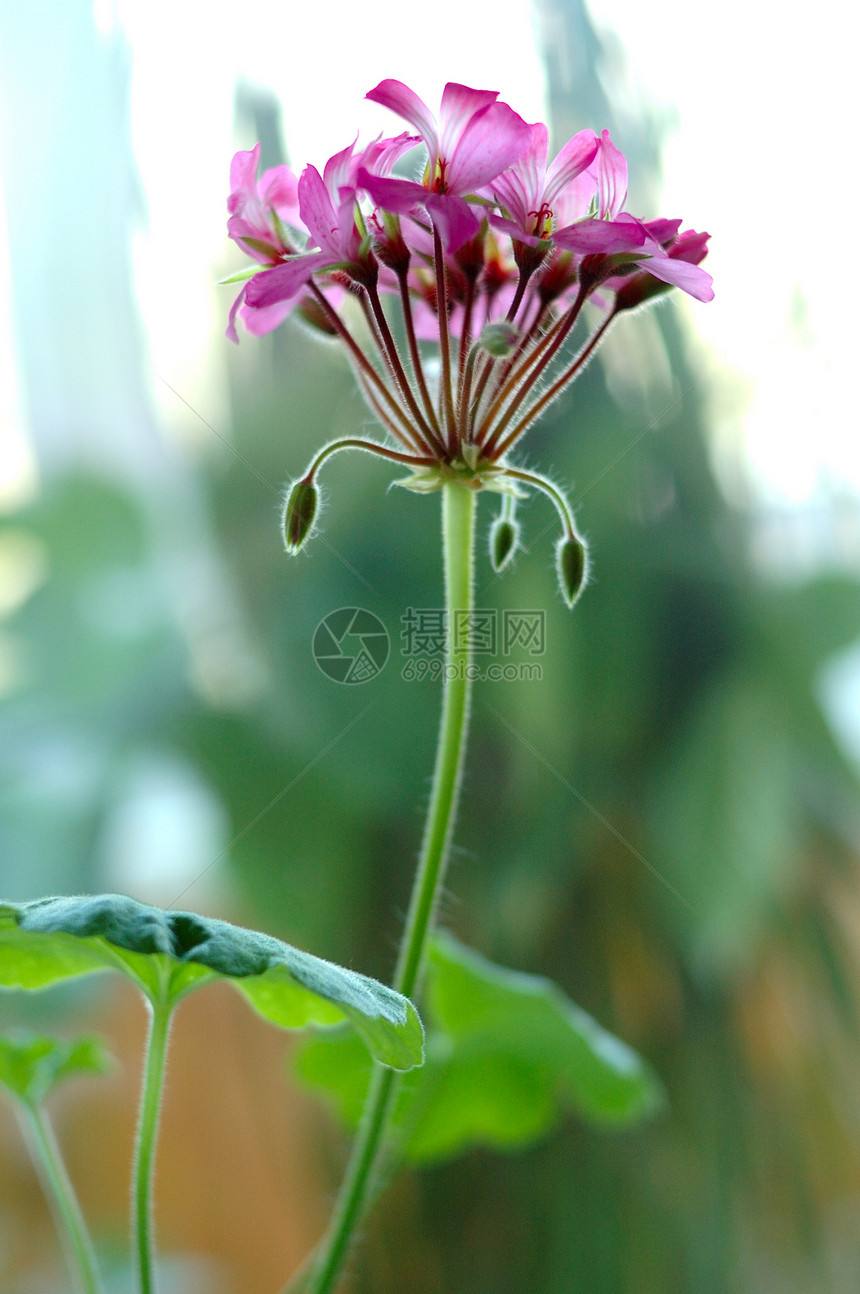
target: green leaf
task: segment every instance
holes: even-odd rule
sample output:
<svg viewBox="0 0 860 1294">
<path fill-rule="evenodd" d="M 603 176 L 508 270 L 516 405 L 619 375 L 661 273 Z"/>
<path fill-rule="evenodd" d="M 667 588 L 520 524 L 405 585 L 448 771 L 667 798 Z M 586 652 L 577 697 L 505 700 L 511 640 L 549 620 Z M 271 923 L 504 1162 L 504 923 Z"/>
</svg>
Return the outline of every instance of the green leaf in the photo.
<svg viewBox="0 0 860 1294">
<path fill-rule="evenodd" d="M 395 1118 L 403 1158 L 417 1162 L 442 1159 L 473 1145 L 515 1148 L 527 1145 L 545 1133 L 565 1109 L 572 1108 L 592 1123 L 605 1126 L 629 1124 L 653 1112 L 663 1099 L 659 1084 L 647 1066 L 628 1046 L 603 1029 L 547 979 L 499 968 L 447 935 L 439 935 L 432 948 L 427 972 L 427 1017 L 430 1025 L 425 1066 L 403 1080 Z M 303 1045 L 295 1061 L 298 1076 L 310 1086 L 328 1093 L 342 1119 L 353 1125 L 358 1122 L 369 1075 L 369 1065 L 362 1066 L 358 1040 L 350 1030 L 341 1030 Z"/>
<path fill-rule="evenodd" d="M 110 1059 L 100 1039 L 91 1036 L 68 1040 L 23 1033 L 12 1036 L 0 1036 L 0 1081 L 13 1095 L 34 1109 L 42 1104 L 53 1088 L 68 1078 L 82 1074 L 105 1073 L 110 1067 Z"/>
<path fill-rule="evenodd" d="M 284 1028 L 300 1028 L 310 1024 L 327 1027 L 348 1019 L 376 1059 L 396 1069 L 409 1069 L 423 1062 L 423 1030 L 415 1009 L 407 999 L 374 980 L 308 954 L 270 936 L 184 911 L 163 911 L 119 894 L 44 899 L 21 905 L 0 903 L 0 987 L 40 989 L 69 978 L 107 969 L 117 969 L 131 977 L 153 1002 L 173 1004 L 193 988 L 226 977 L 262 1017 Z"/>
</svg>

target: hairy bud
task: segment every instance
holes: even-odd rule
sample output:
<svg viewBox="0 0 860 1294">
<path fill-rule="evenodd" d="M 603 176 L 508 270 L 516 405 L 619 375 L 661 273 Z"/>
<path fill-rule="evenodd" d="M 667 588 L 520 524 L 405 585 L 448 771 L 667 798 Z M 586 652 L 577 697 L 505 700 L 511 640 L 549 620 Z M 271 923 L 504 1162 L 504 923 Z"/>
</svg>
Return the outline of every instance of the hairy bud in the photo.
<svg viewBox="0 0 860 1294">
<path fill-rule="evenodd" d="M 497 358 L 504 358 L 511 354 L 520 338 L 520 332 L 514 325 L 505 321 L 487 324 L 483 329 L 478 339 L 479 345 L 491 355 Z"/>
<path fill-rule="evenodd" d="M 283 517 L 283 529 L 286 552 L 292 555 L 298 552 L 310 533 L 318 506 L 318 491 L 315 485 L 305 480 L 299 480 L 291 488 L 285 505 Z"/>
<path fill-rule="evenodd" d="M 587 582 L 588 570 L 588 551 L 582 540 L 574 536 L 566 536 L 558 543 L 556 558 L 557 570 L 560 588 L 565 601 L 570 608 L 574 606 Z"/>
<path fill-rule="evenodd" d="M 305 296 L 300 303 L 297 310 L 298 315 L 314 330 L 328 336 L 337 337 L 337 330 L 319 302 L 310 296 Z"/>
<path fill-rule="evenodd" d="M 490 556 L 492 566 L 495 572 L 500 572 L 510 563 L 516 550 L 519 538 L 519 528 L 516 522 L 504 516 L 499 516 L 494 523 L 490 535 Z"/>
</svg>

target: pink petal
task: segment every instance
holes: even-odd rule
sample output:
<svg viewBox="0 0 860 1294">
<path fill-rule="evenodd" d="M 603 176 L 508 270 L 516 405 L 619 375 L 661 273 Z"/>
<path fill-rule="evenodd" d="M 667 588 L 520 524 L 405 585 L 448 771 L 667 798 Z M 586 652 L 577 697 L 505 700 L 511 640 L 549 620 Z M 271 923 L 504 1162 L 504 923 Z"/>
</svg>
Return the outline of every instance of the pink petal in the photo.
<svg viewBox="0 0 860 1294">
<path fill-rule="evenodd" d="M 261 230 L 251 224 L 242 216 L 231 216 L 227 223 L 228 236 L 236 242 L 244 253 L 263 264 L 270 264 L 279 259 L 281 254 L 281 250 L 269 229 Z M 252 239 L 262 245 L 257 247 L 247 243 L 246 238 Z M 263 250 L 263 246 L 269 249 L 267 253 Z"/>
<path fill-rule="evenodd" d="M 357 168 L 363 166 L 376 175 L 388 176 L 393 166 L 401 156 L 421 142 L 420 137 L 404 132 L 398 136 L 386 139 L 378 138 L 370 143 L 356 159 Z"/>
<path fill-rule="evenodd" d="M 351 175 L 354 149 L 357 141 L 357 135 L 352 143 L 328 160 L 325 165 L 323 175 L 325 186 L 332 198 L 337 194 L 340 187 L 350 184 L 352 179 Z"/>
<path fill-rule="evenodd" d="M 681 224 L 681 220 L 659 218 L 651 221 L 643 222 L 649 236 L 657 243 L 662 246 L 669 242 L 677 236 Z"/>
<path fill-rule="evenodd" d="M 530 126 L 532 140 L 527 150 L 514 165 L 496 178 L 490 187 L 497 201 L 503 204 L 524 233 L 527 229 L 530 214 L 539 210 L 544 199 L 545 176 L 548 135 L 546 126 L 541 122 Z"/>
<path fill-rule="evenodd" d="M 454 252 L 477 233 L 480 226 L 480 219 L 469 204 L 463 199 L 451 194 L 433 194 L 425 192 L 425 204 L 439 233 L 444 248 L 449 252 Z"/>
<path fill-rule="evenodd" d="M 587 129 L 579 132 L 567 142 L 547 169 L 546 184 L 543 200 L 552 208 L 556 196 L 590 165 L 599 149 L 598 140 L 593 131 Z"/>
<path fill-rule="evenodd" d="M 421 185 L 411 181 L 375 176 L 362 167 L 358 172 L 356 179 L 357 186 L 367 191 L 375 205 L 380 206 L 389 212 L 403 214 L 412 212 L 418 204 L 423 204 L 429 192 Z"/>
<path fill-rule="evenodd" d="M 243 199 L 250 193 L 256 193 L 256 177 L 261 146 L 258 142 L 252 150 L 237 152 L 231 161 L 230 170 L 230 183 L 231 193 L 228 199 L 228 208 L 231 214 L 235 214 Z"/>
<path fill-rule="evenodd" d="M 439 117 L 439 138 L 438 155 L 449 160 L 458 145 L 463 133 L 471 118 L 498 99 L 498 92 L 476 90 L 457 83 L 447 83 L 443 92 Z"/>
<path fill-rule="evenodd" d="M 264 172 L 259 181 L 258 190 L 260 201 L 266 207 L 274 207 L 279 216 L 288 216 L 290 212 L 298 213 L 297 178 L 287 165 L 280 165 Z"/>
<path fill-rule="evenodd" d="M 306 165 L 298 184 L 299 205 L 302 220 L 310 231 L 314 242 L 320 247 L 338 257 L 337 233 L 339 222 L 328 188 L 314 165 Z"/>
<path fill-rule="evenodd" d="M 508 235 L 513 239 L 533 247 L 537 246 L 540 241 L 536 236 L 527 232 L 523 225 L 491 213 L 488 218 L 492 228 Z"/>
<path fill-rule="evenodd" d="M 432 155 L 438 153 L 438 138 L 435 120 L 427 105 L 410 89 L 398 80 L 386 79 L 365 95 L 366 98 L 390 109 L 412 124 L 422 137 Z"/>
<path fill-rule="evenodd" d="M 581 254 L 602 253 L 610 254 L 641 250 L 647 236 L 638 221 L 632 219 L 615 221 L 603 220 L 594 218 L 580 221 L 554 234 L 554 240 L 561 247 Z"/>
<path fill-rule="evenodd" d="M 332 262 L 324 252 L 316 252 L 282 264 L 257 275 L 246 284 L 246 301 L 248 305 L 257 308 L 271 305 L 291 298 L 299 292 L 310 279 L 316 270 Z"/>
<path fill-rule="evenodd" d="M 289 300 L 282 301 L 266 307 L 256 308 L 246 304 L 242 312 L 242 320 L 247 331 L 254 336 L 260 336 L 265 335 L 279 326 L 299 303 L 300 299 L 297 295 Z"/>
<path fill-rule="evenodd" d="M 609 131 L 605 129 L 602 133 L 596 158 L 597 168 L 598 191 L 600 199 L 600 216 L 612 220 L 620 213 L 627 195 L 628 171 L 625 157 L 612 143 Z"/>
<path fill-rule="evenodd" d="M 449 191 L 456 194 L 472 193 L 494 180 L 517 161 L 528 149 L 532 139 L 530 126 L 504 103 L 493 103 L 478 113 L 468 122 L 452 155 L 447 156 L 448 168 L 445 178 Z"/>
<path fill-rule="evenodd" d="M 706 232 L 699 233 L 691 229 L 683 231 L 678 237 L 677 241 L 668 249 L 669 256 L 698 265 L 707 254 L 710 235 Z"/>
<path fill-rule="evenodd" d="M 644 271 L 662 281 L 678 287 L 700 301 L 707 302 L 713 299 L 712 277 L 699 266 L 668 256 L 664 255 L 651 257 L 637 262 Z"/>
<path fill-rule="evenodd" d="M 240 343 L 235 324 L 237 313 L 244 301 L 248 284 L 245 282 L 234 301 L 229 314 L 228 325 L 225 331 L 227 338 L 236 344 Z"/>
</svg>

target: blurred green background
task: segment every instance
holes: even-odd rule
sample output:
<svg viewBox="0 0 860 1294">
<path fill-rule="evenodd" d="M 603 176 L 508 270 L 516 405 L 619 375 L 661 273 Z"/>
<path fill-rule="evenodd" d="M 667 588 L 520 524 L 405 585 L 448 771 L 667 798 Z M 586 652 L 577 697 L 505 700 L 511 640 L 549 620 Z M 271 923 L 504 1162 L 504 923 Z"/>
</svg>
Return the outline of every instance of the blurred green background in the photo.
<svg viewBox="0 0 860 1294">
<path fill-rule="evenodd" d="M 400 1180 L 385 1198 L 353 1266 L 351 1290 L 377 1294 L 810 1294 L 856 1290 L 860 1276 L 860 1104 L 857 1099 L 858 773 L 825 717 L 823 670 L 858 638 L 857 560 L 761 562 L 766 522 L 753 494 L 729 499 L 716 478 L 699 359 L 674 303 L 621 322 L 609 349 L 531 435 L 525 460 L 568 481 L 594 556 L 594 582 L 571 617 L 559 603 L 551 565 L 555 518 L 536 500 L 523 512 L 525 550 L 507 575 L 493 577 L 483 544 L 477 578 L 479 606 L 546 610 L 542 678 L 480 685 L 443 920 L 461 938 L 501 963 L 553 976 L 574 999 L 648 1058 L 668 1089 L 669 1107 L 646 1127 L 610 1135 L 568 1121 L 543 1143 L 515 1156 L 480 1151 Z M 58 66 L 93 72 L 42 154 L 12 121 L 4 138 L 13 303 L 39 486 L 0 518 L 2 728 L 0 732 L 0 894 L 16 902 L 49 893 L 109 889 L 244 921 L 384 980 L 390 976 L 432 770 L 439 686 L 402 678 L 401 616 L 441 605 L 438 500 L 386 489 L 390 474 L 375 461 L 337 459 L 327 471 L 322 535 L 295 561 L 285 559 L 278 532 L 279 491 L 323 440 L 368 424 L 340 351 L 291 326 L 228 354 L 230 422 L 182 440 L 158 430 L 131 280 L 134 182 L 122 63 L 103 64 L 89 6 L 56 6 Z M 218 995 L 179 1048 L 166 1117 L 198 1173 L 169 1158 L 162 1170 L 162 1235 L 171 1254 L 197 1256 L 176 1287 L 260 1294 L 290 1270 L 320 1226 L 342 1159 L 342 1137 L 319 1108 L 282 1075 L 283 1047 L 236 1018 Z M 105 1027 L 124 1066 L 104 1102 L 82 1085 L 56 1112 L 100 1235 L 120 1244 L 138 1025 L 126 1000 L 103 984 L 48 999 L 0 1001 L 0 1020 Z M 555 143 L 583 126 L 610 127 L 628 155 L 640 209 L 657 214 L 660 121 L 615 115 L 599 38 L 579 0 L 552 0 L 545 66 Z M 48 1224 L 8 1123 L 0 1124 L 0 1285 L 13 1294 L 60 1289 Z M 393 654 L 381 675 L 359 687 L 338 686 L 320 673 L 310 652 L 314 628 L 328 612 L 362 605 L 388 626 Z M 236 99 L 241 129 L 263 139 L 269 165 L 283 146 L 277 105 L 246 87 Z M 291 1213 L 287 1224 L 271 1206 L 258 1239 L 195 1215 L 246 1207 L 255 1183 Z M 65 146 L 83 126 L 96 199 L 86 211 L 62 201 L 78 159 Z M 32 194 L 66 229 L 41 276 Z M 65 271 L 78 297 L 75 318 L 51 308 L 51 295 Z M 29 190 L 11 187 L 26 149 L 47 163 Z M 223 1094 L 192 1048 L 222 1043 Z M 93 254 L 88 267 L 61 254 L 77 229 Z M 179 234 L 193 222 L 194 194 L 177 199 Z M 789 519 L 769 547 L 784 552 L 797 541 Z M 114 1189 L 94 1182 L 93 1143 Z M 833 498 L 834 514 L 856 518 L 856 500 Z M 4 57 L 14 90 L 16 47 L 12 30 Z M 277 1263 L 248 1252 L 270 1240 Z M 291 1177 L 274 1152 L 297 1154 Z M 482 499 L 483 537 L 495 507 Z"/>
</svg>

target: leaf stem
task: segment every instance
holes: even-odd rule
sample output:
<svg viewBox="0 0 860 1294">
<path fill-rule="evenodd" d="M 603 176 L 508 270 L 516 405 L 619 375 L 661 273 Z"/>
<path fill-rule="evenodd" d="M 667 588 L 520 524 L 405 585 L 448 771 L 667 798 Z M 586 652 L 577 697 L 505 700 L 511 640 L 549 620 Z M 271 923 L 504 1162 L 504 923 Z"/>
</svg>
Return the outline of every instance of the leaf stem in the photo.
<svg viewBox="0 0 860 1294">
<path fill-rule="evenodd" d="M 443 881 L 458 799 L 468 728 L 471 688 L 469 618 L 473 603 L 473 586 L 475 493 L 456 483 L 443 486 L 443 543 L 449 642 L 442 711 L 433 784 L 424 837 L 395 974 L 394 987 L 408 997 L 418 989 Z M 399 1074 L 376 1063 L 374 1069 L 364 1111 L 332 1221 L 307 1278 L 299 1287 L 307 1294 L 330 1294 L 339 1276 L 357 1226 L 373 1193 L 386 1131 L 398 1089 Z"/>
<path fill-rule="evenodd" d="M 102 1294 L 103 1289 L 97 1267 L 92 1243 L 79 1204 L 46 1112 L 41 1107 L 20 1101 L 18 1108 L 24 1131 L 63 1239 L 70 1258 L 74 1263 L 80 1287 L 84 1294 Z"/>
<path fill-rule="evenodd" d="M 135 1248 L 137 1257 L 139 1294 L 154 1294 L 154 1254 L 152 1216 L 152 1180 L 168 1039 L 174 1003 L 165 994 L 159 998 L 149 998 L 151 1009 L 150 1027 L 147 1045 L 143 1089 L 136 1141 L 133 1196 Z"/>
</svg>

